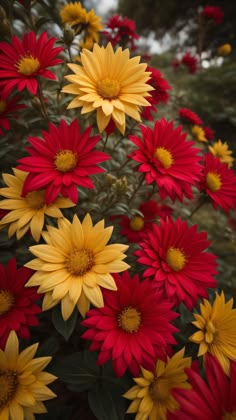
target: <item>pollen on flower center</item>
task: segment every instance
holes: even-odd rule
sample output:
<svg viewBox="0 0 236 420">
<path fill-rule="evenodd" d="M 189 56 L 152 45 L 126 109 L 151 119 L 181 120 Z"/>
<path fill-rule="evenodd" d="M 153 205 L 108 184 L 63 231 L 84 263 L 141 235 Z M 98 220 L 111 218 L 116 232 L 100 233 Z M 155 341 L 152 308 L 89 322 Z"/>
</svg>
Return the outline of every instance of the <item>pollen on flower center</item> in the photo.
<svg viewBox="0 0 236 420">
<path fill-rule="evenodd" d="M 215 337 L 217 333 L 217 331 L 211 320 L 208 320 L 206 324 L 205 333 L 205 339 L 206 343 L 211 344 L 214 340 Z"/>
<path fill-rule="evenodd" d="M 44 207 L 45 203 L 45 190 L 34 190 L 36 191 L 29 192 L 26 196 L 25 198 L 30 208 L 34 209 L 35 210 L 39 210 Z"/>
<path fill-rule="evenodd" d="M 155 378 L 153 382 L 150 385 L 149 389 L 150 395 L 153 401 L 156 402 L 160 402 L 164 403 L 168 398 L 170 394 L 169 389 L 169 384 L 168 379 L 163 377 L 158 377 L 160 378 Z"/>
<path fill-rule="evenodd" d="M 0 100 L 0 114 L 4 112 L 6 109 L 6 101 L 2 100 Z"/>
<path fill-rule="evenodd" d="M 170 151 L 163 147 L 160 147 L 155 150 L 154 155 L 161 163 L 165 169 L 167 169 L 171 167 L 174 161 L 173 157 Z"/>
<path fill-rule="evenodd" d="M 120 91 L 120 86 L 118 81 L 112 79 L 106 78 L 102 80 L 97 82 L 97 86 L 98 92 L 99 93 L 101 97 L 111 99 L 116 99 Z"/>
<path fill-rule="evenodd" d="M 64 149 L 66 150 L 62 150 L 57 153 L 54 160 L 54 163 L 58 171 L 63 172 L 63 173 L 71 171 L 76 167 L 78 158 L 76 153 L 75 153 L 70 150 Z"/>
<path fill-rule="evenodd" d="M 16 392 L 18 384 L 17 372 L 12 370 L 7 369 L 5 370 L 0 369 L 0 410 L 8 404 L 13 398 Z"/>
<path fill-rule="evenodd" d="M 0 317 L 8 312 L 14 305 L 14 296 L 7 290 L 1 290 L 0 293 Z"/>
<path fill-rule="evenodd" d="M 94 263 L 94 255 L 92 251 L 85 249 L 76 249 L 69 255 L 66 261 L 66 266 L 68 271 L 73 274 L 78 275 L 82 275 L 89 271 L 92 267 Z"/>
<path fill-rule="evenodd" d="M 181 270 L 182 270 L 185 265 L 186 261 L 186 257 L 184 253 L 178 248 L 171 247 L 167 250 L 166 257 L 166 262 L 172 270 L 177 271 L 177 272 Z"/>
<path fill-rule="evenodd" d="M 143 229 L 144 225 L 144 218 L 140 216 L 137 215 L 133 217 L 130 221 L 129 225 L 131 229 L 131 230 L 136 231 L 141 231 Z"/>
<path fill-rule="evenodd" d="M 118 325 L 125 331 L 129 333 L 137 332 L 141 324 L 141 314 L 136 308 L 132 307 L 125 307 L 118 316 Z"/>
<path fill-rule="evenodd" d="M 17 64 L 16 65 L 17 68 L 19 73 L 26 76 L 30 76 L 34 74 L 39 71 L 40 67 L 40 63 L 39 60 L 31 55 L 29 56 L 21 57 L 21 58 Z"/>
<path fill-rule="evenodd" d="M 206 177 L 206 181 L 209 188 L 212 192 L 219 191 L 222 185 L 221 178 L 219 174 L 215 172 L 208 172 L 207 176 Z"/>
</svg>

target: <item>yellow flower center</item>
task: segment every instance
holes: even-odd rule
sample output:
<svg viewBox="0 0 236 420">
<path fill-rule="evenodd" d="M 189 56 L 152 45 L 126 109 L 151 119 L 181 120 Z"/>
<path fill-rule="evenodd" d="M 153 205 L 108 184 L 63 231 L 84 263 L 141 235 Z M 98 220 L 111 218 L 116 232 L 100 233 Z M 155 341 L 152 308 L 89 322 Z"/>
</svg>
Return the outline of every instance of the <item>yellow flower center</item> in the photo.
<svg viewBox="0 0 236 420">
<path fill-rule="evenodd" d="M 235 411 L 231 413 L 227 413 L 223 415 L 222 419 L 225 420 L 236 420 L 236 413 Z"/>
<path fill-rule="evenodd" d="M 165 169 L 167 169 L 171 167 L 174 161 L 173 157 L 170 151 L 163 147 L 160 147 L 155 150 L 154 155 L 161 163 Z"/>
<path fill-rule="evenodd" d="M 30 192 L 26 195 L 25 199 L 31 209 L 38 210 L 42 209 L 45 205 L 45 190 L 36 190 L 31 192 Z"/>
<path fill-rule="evenodd" d="M 167 250 L 166 257 L 166 261 L 170 268 L 173 270 L 178 272 L 178 271 L 182 270 L 185 265 L 186 261 L 186 257 L 184 253 L 178 248 L 171 247 Z"/>
<path fill-rule="evenodd" d="M 58 170 L 63 173 L 71 171 L 76 167 L 77 163 L 77 154 L 72 152 L 73 151 L 65 149 L 58 152 L 55 157 L 54 162 L 57 169 Z"/>
<path fill-rule="evenodd" d="M 144 225 L 144 218 L 140 216 L 137 215 L 133 217 L 130 221 L 129 228 L 130 226 L 131 230 L 135 231 L 139 231 L 143 229 Z"/>
<path fill-rule="evenodd" d="M 118 325 L 126 332 L 130 333 L 137 332 L 141 324 L 141 314 L 136 308 L 132 307 L 127 307 L 122 310 L 122 311 L 118 316 Z"/>
<path fill-rule="evenodd" d="M 116 99 L 120 91 L 120 86 L 118 81 L 112 79 L 106 78 L 102 80 L 97 82 L 97 86 L 98 92 L 99 93 L 101 97 L 111 99 Z"/>
<path fill-rule="evenodd" d="M 14 296 L 7 290 L 1 290 L 0 293 L 0 317 L 8 312 L 14 305 Z"/>
<path fill-rule="evenodd" d="M 17 372 L 12 370 L 4 370 L 0 369 L 0 410 L 8 404 L 13 398 L 16 392 L 18 384 Z"/>
<path fill-rule="evenodd" d="M 206 181 L 209 188 L 212 192 L 214 192 L 220 190 L 222 185 L 221 178 L 219 174 L 215 172 L 208 172 L 207 176 L 206 177 Z"/>
<path fill-rule="evenodd" d="M 211 320 L 208 320 L 206 324 L 205 331 L 205 339 L 206 343 L 211 344 L 213 341 L 217 333 L 217 331 Z"/>
<path fill-rule="evenodd" d="M 158 377 L 160 378 L 155 378 L 153 382 L 151 384 L 149 388 L 150 395 L 153 401 L 156 402 L 164 403 L 169 397 L 170 393 L 170 388 L 168 379 L 164 377 Z"/>
<path fill-rule="evenodd" d="M 6 105 L 7 107 L 6 101 L 2 100 L 0 100 L 0 114 L 2 114 L 6 109 Z"/>
<path fill-rule="evenodd" d="M 94 255 L 92 251 L 85 249 L 77 249 L 72 252 L 68 257 L 66 263 L 67 270 L 71 273 L 75 275 L 82 275 L 89 271 L 92 267 L 94 263 Z"/>
<path fill-rule="evenodd" d="M 16 65 L 17 68 L 19 73 L 26 76 L 30 76 L 39 71 L 40 67 L 40 63 L 38 59 L 39 58 L 34 58 L 31 54 L 30 56 L 26 56 L 21 58 Z"/>
</svg>

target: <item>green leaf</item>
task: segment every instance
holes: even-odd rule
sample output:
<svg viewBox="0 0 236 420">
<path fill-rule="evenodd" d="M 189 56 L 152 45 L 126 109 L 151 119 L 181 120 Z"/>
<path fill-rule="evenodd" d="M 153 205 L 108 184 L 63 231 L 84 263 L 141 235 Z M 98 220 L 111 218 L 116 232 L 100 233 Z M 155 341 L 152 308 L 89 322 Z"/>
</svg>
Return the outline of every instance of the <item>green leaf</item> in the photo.
<svg viewBox="0 0 236 420">
<path fill-rule="evenodd" d="M 57 406 L 53 405 L 53 407 L 48 413 L 44 413 L 40 415 L 37 415 L 36 418 L 38 420 L 69 420 L 71 417 L 72 412 L 72 408 L 67 406 Z"/>
<path fill-rule="evenodd" d="M 77 320 L 78 316 L 78 311 L 76 307 L 68 320 L 66 321 L 62 318 L 60 305 L 58 305 L 52 309 L 52 321 L 57 331 L 63 336 L 66 341 L 68 341 L 71 335 L 74 330 Z"/>
<path fill-rule="evenodd" d="M 110 383 L 108 387 L 106 383 L 97 383 L 95 387 L 89 390 L 88 395 L 89 404 L 92 411 L 98 420 L 124 420 L 125 414 L 127 407 L 127 403 L 124 397 L 122 397 L 122 389 L 115 385 L 111 384 Z"/>
<path fill-rule="evenodd" d="M 59 350 L 60 346 L 60 344 L 58 338 L 54 336 L 51 336 L 40 345 L 37 352 L 37 357 L 52 356 Z"/>
</svg>

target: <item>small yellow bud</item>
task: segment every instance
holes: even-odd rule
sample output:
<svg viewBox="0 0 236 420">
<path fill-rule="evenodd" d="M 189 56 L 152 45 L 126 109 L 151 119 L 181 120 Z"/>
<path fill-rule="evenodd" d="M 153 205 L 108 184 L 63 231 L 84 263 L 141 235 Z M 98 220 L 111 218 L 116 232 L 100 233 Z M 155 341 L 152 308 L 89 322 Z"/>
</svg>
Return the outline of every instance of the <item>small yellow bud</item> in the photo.
<svg viewBox="0 0 236 420">
<path fill-rule="evenodd" d="M 226 56 L 230 54 L 232 50 L 232 48 L 230 44 L 226 43 L 227 44 L 224 44 L 219 47 L 218 47 L 217 51 L 217 55 L 222 57 Z"/>
</svg>

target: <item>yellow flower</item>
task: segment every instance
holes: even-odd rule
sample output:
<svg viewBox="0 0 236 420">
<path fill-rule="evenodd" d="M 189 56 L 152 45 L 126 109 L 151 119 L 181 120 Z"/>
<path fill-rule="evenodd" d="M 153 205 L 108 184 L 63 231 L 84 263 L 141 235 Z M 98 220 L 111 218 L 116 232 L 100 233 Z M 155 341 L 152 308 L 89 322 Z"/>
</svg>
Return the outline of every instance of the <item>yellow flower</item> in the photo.
<svg viewBox="0 0 236 420">
<path fill-rule="evenodd" d="M 199 330 L 192 335 L 189 340 L 198 344 L 199 344 L 198 356 L 204 355 L 208 352 L 213 354 L 219 361 L 227 375 L 229 371 L 230 360 L 236 361 L 236 309 L 232 309 L 233 305 L 233 297 L 226 304 L 223 290 L 220 296 L 217 292 L 212 306 L 209 301 L 204 299 L 204 303 L 199 305 L 201 314 L 194 314 L 195 320 L 193 323 Z"/>
<path fill-rule="evenodd" d="M 32 235 L 35 241 L 38 242 L 43 228 L 45 215 L 56 218 L 61 218 L 63 215 L 59 208 L 69 208 L 75 206 L 75 204 L 67 198 L 58 197 L 54 202 L 49 205 L 45 204 L 45 190 L 37 190 L 30 192 L 24 197 L 21 196 L 24 182 L 28 173 L 13 168 L 14 175 L 3 173 L 3 180 L 8 187 L 0 188 L 0 196 L 7 198 L 1 201 L 0 202 L 0 209 L 9 210 L 9 212 L 0 220 L 0 226 L 9 226 L 8 233 L 9 238 L 13 236 L 15 233 L 18 240 L 22 238 L 30 229 Z"/>
<path fill-rule="evenodd" d="M 191 130 L 193 135 L 197 141 L 202 142 L 206 142 L 208 141 L 206 137 L 205 138 L 205 134 L 203 128 L 197 125 L 195 125 L 191 127 Z"/>
<path fill-rule="evenodd" d="M 219 140 L 216 142 L 211 146 L 207 146 L 210 151 L 214 156 L 219 158 L 222 163 L 224 163 L 228 164 L 229 167 L 232 167 L 234 160 L 235 159 L 231 156 L 233 152 L 228 148 L 228 145 L 225 141 L 223 144 L 221 140 Z"/>
<path fill-rule="evenodd" d="M 72 83 L 63 88 L 62 92 L 76 95 L 76 98 L 69 104 L 68 108 L 73 108 L 82 107 L 81 114 L 96 111 L 97 117 L 97 124 L 100 132 L 104 131 L 111 118 L 123 135 L 125 131 L 125 116 L 126 114 L 135 120 L 140 121 L 140 106 L 150 106 L 150 103 L 144 98 L 150 96 L 149 92 L 154 88 L 146 82 L 150 79 L 150 72 L 145 72 L 147 65 L 144 63 L 140 63 L 140 57 L 136 57 L 130 58 L 129 49 L 123 51 L 121 47 L 114 52 L 110 42 L 105 48 L 95 44 L 92 52 L 84 48 L 81 54 L 81 61 L 82 65 L 68 64 L 69 68 L 76 74 L 64 77 Z"/>
<path fill-rule="evenodd" d="M 86 9 L 83 8 L 80 2 L 73 2 L 75 3 L 70 2 L 63 7 L 60 12 L 61 19 L 63 24 L 67 23 L 71 25 L 72 27 L 77 25 L 84 24 L 86 23 L 87 19 L 87 14 Z"/>
<path fill-rule="evenodd" d="M 227 43 L 225 44 L 224 44 L 219 47 L 218 46 L 217 52 L 218 56 L 224 56 L 222 57 L 229 55 L 231 53 L 232 49 L 231 45 Z"/>
<path fill-rule="evenodd" d="M 37 245 L 30 247 L 30 250 L 37 258 L 26 264 L 27 267 L 37 270 L 28 282 L 27 286 L 39 286 L 38 293 L 45 293 L 43 304 L 43 310 L 51 309 L 61 301 L 61 307 L 63 319 L 68 320 L 76 305 L 83 317 L 88 310 L 91 302 L 94 306 L 99 307 L 104 306 L 103 296 L 100 287 L 112 290 L 116 290 L 117 288 L 114 280 L 110 273 L 118 273 L 129 268 L 129 265 L 122 261 L 127 256 L 123 253 L 128 247 L 127 245 L 117 244 L 107 245 L 113 231 L 113 227 L 104 228 L 104 219 L 93 226 L 91 218 L 88 213 L 81 224 L 76 214 L 71 224 L 66 218 L 58 220 L 58 229 L 51 226 L 47 226 L 47 232 L 42 233 L 46 244 Z"/>
<path fill-rule="evenodd" d="M 100 17 L 96 15 L 93 9 L 92 9 L 87 13 L 86 18 L 85 36 L 87 37 L 93 39 L 93 41 L 98 42 L 99 38 L 99 30 L 100 32 L 103 28 L 102 24 L 100 22 Z"/>
<path fill-rule="evenodd" d="M 79 44 L 80 48 L 81 49 L 86 48 L 84 49 L 92 50 L 92 49 L 94 45 L 94 41 L 92 37 L 86 37 L 86 38 L 81 40 Z M 80 63 L 81 63 L 81 59 L 80 55 L 78 56 L 76 56 L 75 59 L 76 60 Z"/>
<path fill-rule="evenodd" d="M 57 378 L 53 375 L 42 370 L 51 362 L 51 357 L 43 357 L 33 358 L 38 348 L 38 343 L 32 345 L 19 353 L 19 343 L 15 331 L 11 331 L 5 347 L 5 351 L 0 350 L 0 420 L 35 420 L 34 413 L 44 413 L 48 411 L 42 401 L 45 401 L 54 398 L 56 395 L 46 386 Z"/>
<path fill-rule="evenodd" d="M 157 361 L 155 371 L 151 372 L 141 367 L 142 376 L 138 378 L 133 378 L 137 385 L 136 385 L 126 392 L 123 396 L 128 399 L 133 400 L 127 411 L 129 413 L 137 413 L 135 420 L 163 420 L 167 419 L 167 410 L 174 413 L 179 407 L 179 405 L 173 396 L 171 392 L 173 388 L 182 388 L 186 389 L 191 387 L 187 380 L 187 376 L 184 369 L 191 366 L 191 357 L 184 358 L 184 349 L 182 349 L 172 357 L 167 359 L 167 364 L 160 360 Z"/>
</svg>

